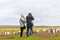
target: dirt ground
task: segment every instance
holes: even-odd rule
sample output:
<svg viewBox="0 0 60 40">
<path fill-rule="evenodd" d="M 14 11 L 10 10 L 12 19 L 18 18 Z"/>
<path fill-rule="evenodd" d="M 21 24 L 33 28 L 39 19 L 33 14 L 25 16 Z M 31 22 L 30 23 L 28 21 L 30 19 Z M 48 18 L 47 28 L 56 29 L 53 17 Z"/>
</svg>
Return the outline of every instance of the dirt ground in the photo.
<svg viewBox="0 0 60 40">
<path fill-rule="evenodd" d="M 53 33 L 39 33 L 35 32 L 31 35 L 35 37 L 46 38 L 55 38 L 56 37 L 56 33 L 52 34 Z M 26 37 L 26 33 L 24 33 L 23 36 Z M 18 36 L 19 36 L 19 34 L 15 34 Z"/>
<path fill-rule="evenodd" d="M 39 33 L 35 32 L 31 35 L 35 37 L 46 38 L 55 38 L 56 36 L 56 34 L 48 33 Z M 19 32 L 18 34 L 12 35 L 0 35 L 0 37 L 6 37 L 6 36 L 10 37 L 14 37 L 18 36 L 19 38 Z M 26 37 L 26 33 L 23 33 L 23 37 Z"/>
<path fill-rule="evenodd" d="M 35 36 L 43 38 L 55 38 L 56 36 L 56 34 L 48 33 L 34 33 L 33 36 Z"/>
</svg>

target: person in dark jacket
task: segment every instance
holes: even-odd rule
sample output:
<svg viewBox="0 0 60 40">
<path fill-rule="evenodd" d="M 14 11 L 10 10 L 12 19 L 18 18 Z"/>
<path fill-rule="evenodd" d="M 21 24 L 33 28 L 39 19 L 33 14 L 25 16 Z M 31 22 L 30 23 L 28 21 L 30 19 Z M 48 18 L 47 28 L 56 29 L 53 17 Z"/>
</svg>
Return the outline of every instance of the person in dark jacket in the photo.
<svg viewBox="0 0 60 40">
<path fill-rule="evenodd" d="M 32 35 L 32 30 L 33 24 L 32 20 L 34 20 L 34 18 L 30 12 L 27 17 L 26 15 L 26 19 L 27 27 L 27 36 L 28 36 L 30 35 L 28 34 Z M 29 28 L 30 30 L 30 34 L 29 32 Z"/>
</svg>

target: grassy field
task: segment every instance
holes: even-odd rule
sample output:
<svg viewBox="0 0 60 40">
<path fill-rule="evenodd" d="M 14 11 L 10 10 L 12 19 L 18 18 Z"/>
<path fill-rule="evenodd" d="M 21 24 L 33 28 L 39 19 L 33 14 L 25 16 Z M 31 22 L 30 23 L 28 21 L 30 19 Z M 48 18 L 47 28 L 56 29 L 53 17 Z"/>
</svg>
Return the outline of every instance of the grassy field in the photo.
<svg viewBox="0 0 60 40">
<path fill-rule="evenodd" d="M 24 37 L 14 36 L 15 37 L 11 36 L 0 36 L 0 40 L 60 40 L 60 33 L 57 33 L 56 37 L 55 38 L 51 38 L 47 37 L 47 38 L 38 37 L 38 35 L 36 36 L 30 36 L 28 37 L 24 36 L 26 37 L 22 36 Z M 20 28 L 17 26 L 1 26 L 0 29 L 0 35 L 2 35 L 2 32 L 10 32 L 11 35 L 13 31 L 15 34 L 19 32 Z M 51 28 L 55 28 L 53 27 L 34 27 L 33 29 L 35 33 L 38 29 L 40 33 L 44 31 L 42 30 L 45 29 L 47 30 Z M 55 27 L 59 29 L 60 29 L 60 27 Z M 23 31 L 26 32 L 26 29 Z"/>
<path fill-rule="evenodd" d="M 11 32 L 18 33 L 20 29 L 17 25 L 17 27 L 15 26 L 14 26 L 1 26 L 0 29 L 0 34 L 1 36 L 2 32 L 10 32 L 11 35 L 13 33 Z M 35 27 L 33 28 L 34 32 L 38 31 L 36 30 L 39 29 L 41 33 L 43 30 L 44 29 L 39 27 Z M 26 32 L 26 29 L 23 31 Z M 47 27 L 46 29 L 48 29 Z"/>
<path fill-rule="evenodd" d="M 12 37 L 0 38 L 0 40 L 60 40 L 60 37 L 52 38 L 43 38 L 31 36 L 29 37 Z"/>
<path fill-rule="evenodd" d="M 39 40 L 41 39 L 37 37 L 33 37 L 32 36 L 28 37 L 12 37 L 0 38 L 0 40 Z"/>
</svg>

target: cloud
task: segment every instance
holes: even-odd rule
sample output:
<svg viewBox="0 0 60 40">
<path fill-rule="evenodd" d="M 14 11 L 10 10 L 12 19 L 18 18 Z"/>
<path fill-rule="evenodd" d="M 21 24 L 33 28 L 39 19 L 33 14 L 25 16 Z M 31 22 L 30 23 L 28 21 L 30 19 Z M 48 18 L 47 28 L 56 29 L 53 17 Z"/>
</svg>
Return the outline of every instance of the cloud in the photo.
<svg viewBox="0 0 60 40">
<path fill-rule="evenodd" d="M 59 20 L 60 16 L 60 1 L 58 0 L 0 0 L 0 24 L 3 25 L 1 24 L 5 25 L 3 24 L 8 25 L 15 25 L 13 24 L 18 25 L 19 25 L 19 22 L 20 14 L 23 14 L 25 16 L 30 12 L 31 12 L 35 19 L 34 23 L 36 24 L 34 25 L 60 25 L 60 18 Z"/>
</svg>

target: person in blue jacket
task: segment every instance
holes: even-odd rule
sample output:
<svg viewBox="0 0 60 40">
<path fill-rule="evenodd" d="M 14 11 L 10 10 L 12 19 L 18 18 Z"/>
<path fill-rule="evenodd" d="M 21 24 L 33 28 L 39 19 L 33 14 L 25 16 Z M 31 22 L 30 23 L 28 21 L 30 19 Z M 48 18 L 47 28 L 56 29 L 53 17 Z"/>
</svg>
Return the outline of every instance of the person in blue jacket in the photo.
<svg viewBox="0 0 60 40">
<path fill-rule="evenodd" d="M 34 18 L 30 12 L 26 17 L 27 29 L 27 36 L 29 36 L 29 34 L 32 35 L 33 29 L 32 31 L 33 24 L 32 20 L 34 20 Z M 30 29 L 30 33 L 29 31 Z"/>
</svg>

